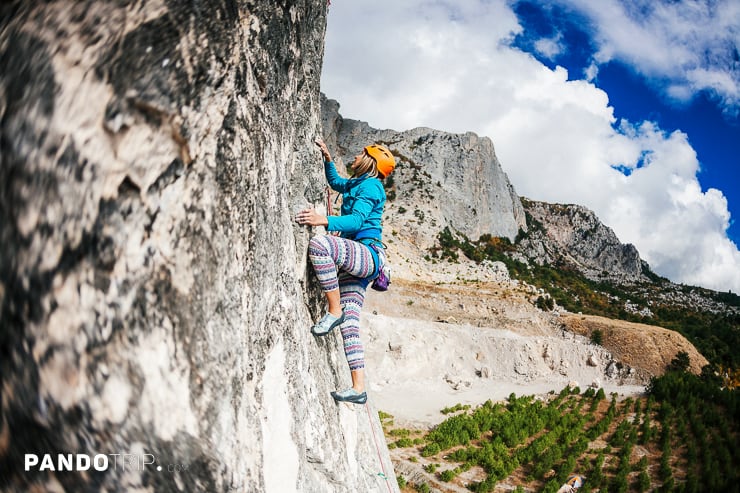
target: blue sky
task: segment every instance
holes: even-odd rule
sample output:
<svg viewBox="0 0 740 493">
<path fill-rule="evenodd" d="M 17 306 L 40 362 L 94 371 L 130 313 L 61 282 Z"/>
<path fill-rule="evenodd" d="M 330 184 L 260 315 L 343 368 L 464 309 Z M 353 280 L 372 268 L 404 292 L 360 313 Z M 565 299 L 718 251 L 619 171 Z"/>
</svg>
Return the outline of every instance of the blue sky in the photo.
<svg viewBox="0 0 740 493">
<path fill-rule="evenodd" d="M 607 0 L 553 0 L 545 2 L 494 0 L 335 0 L 330 7 L 321 90 L 340 102 L 343 116 L 367 121 L 374 127 L 401 130 L 422 126 L 453 132 L 472 131 L 491 138 L 502 165 L 519 195 L 550 202 L 575 203 L 591 208 L 626 243 L 633 243 L 655 271 L 677 282 L 740 292 L 740 189 L 738 183 L 740 128 L 740 2 L 736 0 L 687 1 Z"/>
<path fill-rule="evenodd" d="M 625 118 L 632 121 L 651 120 L 667 131 L 681 130 L 687 134 L 689 142 L 696 151 L 700 166 L 698 178 L 703 190 L 714 188 L 721 190 L 727 198 L 731 219 L 727 235 L 736 245 L 740 245 L 740 185 L 740 124 L 737 101 L 726 103 L 710 88 L 694 88 L 688 100 L 676 100 L 666 93 L 667 80 L 640 73 L 640 67 L 631 65 L 629 60 L 614 59 L 601 65 L 592 82 L 607 93 L 617 118 Z M 593 39 L 598 27 L 586 16 L 566 3 L 521 1 L 511 4 L 524 30 L 516 36 L 512 45 L 534 56 L 542 63 L 553 69 L 559 65 L 567 69 L 572 79 L 585 78 L 594 56 L 598 50 L 598 43 Z M 734 64 L 736 74 L 740 67 L 740 27 L 738 25 L 733 47 L 728 46 L 727 61 Z M 537 42 L 542 40 L 558 40 L 552 52 L 538 50 Z"/>
</svg>

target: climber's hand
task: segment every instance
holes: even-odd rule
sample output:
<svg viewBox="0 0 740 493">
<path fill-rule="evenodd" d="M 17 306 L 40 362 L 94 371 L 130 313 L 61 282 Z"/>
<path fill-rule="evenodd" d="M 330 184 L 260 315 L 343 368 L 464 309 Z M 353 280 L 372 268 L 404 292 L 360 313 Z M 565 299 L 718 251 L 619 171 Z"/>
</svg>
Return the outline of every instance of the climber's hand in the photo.
<svg viewBox="0 0 740 493">
<path fill-rule="evenodd" d="M 319 148 L 325 161 L 329 163 L 332 159 L 328 149 L 326 145 L 320 137 L 315 138 L 315 143 Z"/>
<path fill-rule="evenodd" d="M 309 208 L 301 211 L 296 214 L 295 220 L 298 224 L 314 226 L 328 226 L 328 220 L 326 216 L 319 214 L 315 209 Z"/>
</svg>

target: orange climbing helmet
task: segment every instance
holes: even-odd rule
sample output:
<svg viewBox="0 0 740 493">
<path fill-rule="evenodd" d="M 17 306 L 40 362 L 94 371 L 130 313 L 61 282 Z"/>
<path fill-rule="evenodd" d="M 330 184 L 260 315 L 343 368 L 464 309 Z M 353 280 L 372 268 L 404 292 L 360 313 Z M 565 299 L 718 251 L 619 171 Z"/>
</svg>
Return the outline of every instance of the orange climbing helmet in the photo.
<svg viewBox="0 0 740 493">
<path fill-rule="evenodd" d="M 373 144 L 365 147 L 363 150 L 370 156 L 374 158 L 377 164 L 377 169 L 381 178 L 385 178 L 392 173 L 396 165 L 396 162 L 392 154 L 388 148 L 382 145 Z"/>
</svg>

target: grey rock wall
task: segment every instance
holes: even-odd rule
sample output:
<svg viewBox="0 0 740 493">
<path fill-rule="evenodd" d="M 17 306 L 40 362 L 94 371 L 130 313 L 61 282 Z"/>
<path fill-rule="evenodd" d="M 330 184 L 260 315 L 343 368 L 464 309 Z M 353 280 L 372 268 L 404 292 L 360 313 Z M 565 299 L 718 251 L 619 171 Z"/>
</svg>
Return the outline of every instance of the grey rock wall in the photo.
<svg viewBox="0 0 740 493">
<path fill-rule="evenodd" d="M 611 228 L 603 224 L 593 212 L 582 206 L 574 205 L 553 204 L 525 199 L 521 199 L 530 221 L 527 237 L 519 239 L 518 250 L 528 259 L 540 264 L 558 265 L 564 263 L 576 268 L 588 277 L 594 279 L 614 280 L 620 283 L 636 281 L 642 279 L 642 262 L 636 248 L 631 244 L 622 244 Z"/>
<path fill-rule="evenodd" d="M 313 492 L 396 491 L 397 487 L 372 401 L 368 407 L 335 405 L 328 392 L 350 382 L 338 335 L 316 341 L 307 330 L 322 308 L 322 299 L 305 257 L 310 231 L 291 222 L 297 204 L 321 203 L 324 183 L 320 160 L 312 142 L 319 129 L 319 84 L 327 1 L 315 0 L 273 2 L 215 1 L 86 2 L 7 2 L 0 6 L 0 390 L 0 491 Z M 57 454 L 105 455 L 109 462 L 106 470 L 58 471 Z M 52 455 L 53 467 L 23 468 L 28 453 Z"/>
<path fill-rule="evenodd" d="M 473 133 L 454 134 L 426 128 L 417 128 L 401 132 L 375 129 L 364 122 L 343 118 L 339 112 L 339 103 L 322 97 L 322 125 L 327 144 L 335 151 L 335 160 L 348 165 L 363 147 L 372 143 L 385 143 L 396 156 L 397 166 L 391 185 L 385 180 L 389 199 L 386 210 L 387 229 L 403 230 L 403 236 L 412 238 L 420 248 L 427 248 L 433 245 L 439 232 L 447 226 L 475 241 L 484 234 L 514 239 L 520 228 L 526 228 L 525 216 L 519 199 L 496 157 L 492 141 L 486 137 L 480 137 Z"/>
</svg>

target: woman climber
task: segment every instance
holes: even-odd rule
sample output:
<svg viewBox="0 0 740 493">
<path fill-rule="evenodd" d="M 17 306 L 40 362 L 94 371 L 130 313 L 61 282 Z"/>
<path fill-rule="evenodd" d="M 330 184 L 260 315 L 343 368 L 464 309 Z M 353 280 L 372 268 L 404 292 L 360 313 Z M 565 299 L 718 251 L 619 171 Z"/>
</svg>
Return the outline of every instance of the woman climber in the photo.
<svg viewBox="0 0 740 493">
<path fill-rule="evenodd" d="M 381 145 L 368 145 L 355 157 L 351 167 L 354 176 L 349 179 L 340 177 L 326 145 L 320 138 L 315 140 L 322 153 L 326 178 L 331 188 L 342 194 L 341 216 L 325 216 L 310 208 L 300 211 L 296 216 L 296 222 L 312 226 L 325 226 L 328 231 L 340 232 L 340 236 L 322 235 L 311 238 L 309 245 L 309 257 L 328 302 L 328 311 L 310 330 L 315 336 L 325 336 L 339 325 L 352 378 L 352 387 L 342 391 L 330 393 L 335 400 L 363 404 L 368 400 L 364 387 L 364 350 L 359 334 L 359 318 L 367 286 L 378 274 L 380 267 L 386 261 L 382 241 L 382 215 L 386 197 L 383 185 L 379 180 L 388 176 L 395 167 L 395 160 L 388 149 Z"/>
</svg>

